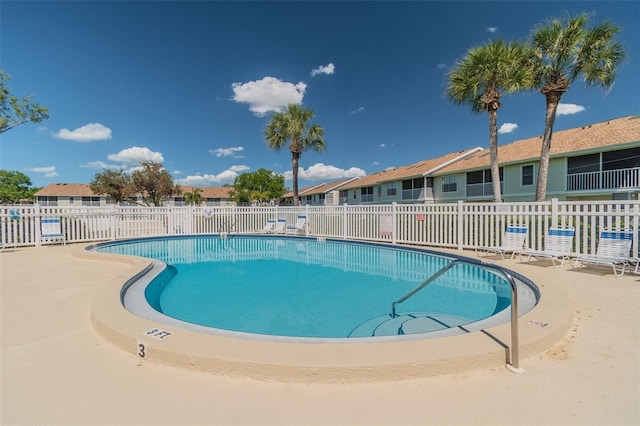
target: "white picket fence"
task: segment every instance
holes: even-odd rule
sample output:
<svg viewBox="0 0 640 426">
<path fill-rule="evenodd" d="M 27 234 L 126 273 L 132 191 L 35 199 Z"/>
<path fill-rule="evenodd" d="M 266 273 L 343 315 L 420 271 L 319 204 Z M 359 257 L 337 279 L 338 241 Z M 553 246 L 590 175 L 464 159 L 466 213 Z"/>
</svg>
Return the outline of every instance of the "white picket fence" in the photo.
<svg viewBox="0 0 640 426">
<path fill-rule="evenodd" d="M 370 241 L 409 245 L 471 249 L 481 246 L 499 245 L 507 224 L 527 225 L 529 229 L 527 245 L 533 249 L 542 249 L 545 232 L 550 226 L 575 226 L 574 250 L 575 254 L 590 254 L 596 251 L 599 229 L 636 229 L 631 256 L 638 257 L 638 232 L 640 228 L 640 201 L 609 201 L 567 202 L 554 199 L 547 202 L 487 203 L 403 204 L 282 207 L 123 207 L 119 206 L 89 207 L 0 206 L 0 237 L 3 245 L 38 246 L 42 245 L 41 222 L 43 218 L 57 217 L 61 219 L 62 229 L 68 243 L 91 242 L 154 236 L 216 234 L 220 233 L 245 234 L 260 232 L 267 219 L 286 218 L 288 225 L 293 225 L 298 215 L 305 214 L 308 220 L 307 236 Z M 11 219 L 10 210 L 17 210 L 20 220 Z"/>
</svg>

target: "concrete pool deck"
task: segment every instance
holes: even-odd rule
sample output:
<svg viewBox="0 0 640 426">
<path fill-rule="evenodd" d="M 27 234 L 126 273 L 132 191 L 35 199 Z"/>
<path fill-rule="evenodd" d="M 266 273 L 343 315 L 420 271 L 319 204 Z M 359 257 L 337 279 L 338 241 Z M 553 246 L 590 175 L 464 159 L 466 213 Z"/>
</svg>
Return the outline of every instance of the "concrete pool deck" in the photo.
<svg viewBox="0 0 640 426">
<path fill-rule="evenodd" d="M 472 369 L 397 381 L 376 381 L 358 384 L 279 382 L 227 376 L 169 366 L 139 358 L 100 336 L 92 323 L 92 308 L 105 288 L 129 278 L 136 265 L 74 256 L 84 245 L 7 249 L 0 254 L 1 328 L 0 425 L 115 425 L 313 424 L 324 425 L 361 424 L 447 424 L 628 425 L 640 423 L 640 275 L 629 274 L 616 279 L 608 269 L 580 270 L 552 268 L 549 263 L 496 262 L 533 280 L 541 288 L 543 299 L 565 299 L 573 313 L 573 322 L 567 331 L 539 353 L 521 356 L 520 365 L 526 373 L 514 375 L 502 366 L 478 366 Z M 540 328 L 524 320 L 520 324 L 522 338 Z M 549 315 L 537 318 L 548 323 Z"/>
</svg>

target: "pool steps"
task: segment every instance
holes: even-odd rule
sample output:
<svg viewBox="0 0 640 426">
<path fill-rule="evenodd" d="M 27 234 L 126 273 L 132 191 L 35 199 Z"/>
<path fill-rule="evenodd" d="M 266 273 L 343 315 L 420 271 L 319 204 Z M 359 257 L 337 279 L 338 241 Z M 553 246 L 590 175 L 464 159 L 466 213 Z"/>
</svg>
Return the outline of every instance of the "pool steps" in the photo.
<svg viewBox="0 0 640 426">
<path fill-rule="evenodd" d="M 364 337 L 387 336 L 425 333 L 445 329 L 453 328 L 470 322 L 470 320 L 453 316 L 422 312 L 424 313 L 408 313 L 396 316 L 394 319 L 389 315 L 378 316 L 366 321 L 350 332 L 349 337 Z"/>
</svg>

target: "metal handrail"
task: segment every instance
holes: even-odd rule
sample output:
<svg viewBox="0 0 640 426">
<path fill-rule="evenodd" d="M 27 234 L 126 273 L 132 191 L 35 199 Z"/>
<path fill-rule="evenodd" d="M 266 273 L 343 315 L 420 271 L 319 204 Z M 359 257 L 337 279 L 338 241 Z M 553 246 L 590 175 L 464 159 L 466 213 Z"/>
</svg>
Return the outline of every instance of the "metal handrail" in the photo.
<svg viewBox="0 0 640 426">
<path fill-rule="evenodd" d="M 518 300 L 516 283 L 514 278 L 508 270 L 499 266 L 483 262 L 473 262 L 460 259 L 455 259 L 449 263 L 433 275 L 428 278 L 418 286 L 396 301 L 392 303 L 392 310 L 391 317 L 396 318 L 396 305 L 402 303 L 442 275 L 457 264 L 461 263 L 492 270 L 499 273 L 509 282 L 511 289 L 511 332 L 510 363 L 506 365 L 508 369 L 516 373 L 521 373 L 525 371 L 519 367 L 519 344 L 518 311 Z"/>
</svg>

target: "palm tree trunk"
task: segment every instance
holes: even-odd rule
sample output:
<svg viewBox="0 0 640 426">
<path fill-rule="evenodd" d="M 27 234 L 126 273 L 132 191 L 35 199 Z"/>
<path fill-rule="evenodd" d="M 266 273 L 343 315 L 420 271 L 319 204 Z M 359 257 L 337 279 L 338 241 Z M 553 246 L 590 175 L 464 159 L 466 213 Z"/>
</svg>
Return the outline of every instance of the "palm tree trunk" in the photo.
<svg viewBox="0 0 640 426">
<path fill-rule="evenodd" d="M 540 162 L 537 181 L 536 194 L 536 201 L 545 201 L 548 175 L 548 168 L 550 153 L 552 134 L 558 105 L 562 94 L 557 92 L 549 92 L 545 94 L 546 103 L 545 128 L 540 157 Z"/>
<path fill-rule="evenodd" d="M 298 173 L 300 152 L 292 152 L 292 167 L 293 189 L 293 206 L 300 206 L 298 191 Z"/>
<path fill-rule="evenodd" d="M 488 109 L 489 119 L 489 142 L 491 170 L 492 182 L 494 198 L 494 202 L 502 202 L 500 184 L 498 156 L 497 127 L 497 109 Z"/>
</svg>

